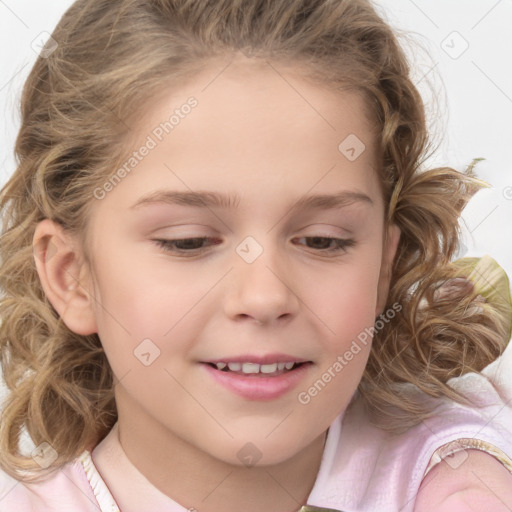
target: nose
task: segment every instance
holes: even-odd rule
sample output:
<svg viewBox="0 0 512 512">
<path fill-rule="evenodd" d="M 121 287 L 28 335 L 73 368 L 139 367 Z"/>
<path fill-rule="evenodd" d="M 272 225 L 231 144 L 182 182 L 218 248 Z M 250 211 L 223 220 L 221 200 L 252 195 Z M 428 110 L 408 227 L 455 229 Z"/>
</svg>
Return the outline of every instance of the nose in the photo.
<svg viewBox="0 0 512 512">
<path fill-rule="evenodd" d="M 227 290 L 224 296 L 224 309 L 227 316 L 236 321 L 244 320 L 268 324 L 288 321 L 297 315 L 300 305 L 300 301 L 296 291 L 297 283 L 293 281 L 290 267 L 287 263 L 286 256 L 277 254 L 278 250 L 272 250 L 266 246 L 261 255 L 250 264 L 236 253 L 234 267 L 227 285 Z"/>
</svg>

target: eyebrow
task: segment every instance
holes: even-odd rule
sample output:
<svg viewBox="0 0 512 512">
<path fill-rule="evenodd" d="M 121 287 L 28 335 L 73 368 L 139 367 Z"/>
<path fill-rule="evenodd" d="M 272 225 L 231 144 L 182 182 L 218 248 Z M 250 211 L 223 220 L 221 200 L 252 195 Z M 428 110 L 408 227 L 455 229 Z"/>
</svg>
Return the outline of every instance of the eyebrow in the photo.
<svg viewBox="0 0 512 512">
<path fill-rule="evenodd" d="M 130 209 L 136 209 L 142 206 L 161 203 L 173 205 L 179 205 L 203 208 L 219 208 L 230 209 L 237 208 L 240 201 L 240 196 L 236 194 L 228 194 L 206 191 L 186 191 L 182 192 L 165 190 L 160 190 L 148 194 L 140 198 Z M 292 211 L 303 210 L 319 210 L 340 208 L 355 203 L 364 203 L 372 206 L 373 202 L 371 198 L 365 194 L 354 191 L 344 191 L 334 194 L 321 194 L 305 196 L 301 197 L 292 207 Z"/>
</svg>

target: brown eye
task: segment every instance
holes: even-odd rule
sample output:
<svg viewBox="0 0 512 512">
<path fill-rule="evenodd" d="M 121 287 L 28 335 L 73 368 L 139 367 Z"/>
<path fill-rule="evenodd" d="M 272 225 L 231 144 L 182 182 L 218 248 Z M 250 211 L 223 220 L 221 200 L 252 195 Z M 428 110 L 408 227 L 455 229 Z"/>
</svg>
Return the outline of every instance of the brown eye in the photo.
<svg viewBox="0 0 512 512">
<path fill-rule="evenodd" d="M 307 246 L 313 249 L 323 252 L 331 253 L 332 252 L 345 252 L 349 248 L 355 246 L 355 241 L 350 239 L 342 239 L 330 237 L 302 237 L 297 240 L 305 240 Z"/>
<path fill-rule="evenodd" d="M 206 247 L 204 242 L 211 240 L 216 240 L 211 238 L 205 237 L 193 237 L 195 238 L 175 239 L 155 239 L 154 242 L 165 250 L 171 252 L 183 253 L 186 252 L 191 252 L 204 250 Z"/>
</svg>

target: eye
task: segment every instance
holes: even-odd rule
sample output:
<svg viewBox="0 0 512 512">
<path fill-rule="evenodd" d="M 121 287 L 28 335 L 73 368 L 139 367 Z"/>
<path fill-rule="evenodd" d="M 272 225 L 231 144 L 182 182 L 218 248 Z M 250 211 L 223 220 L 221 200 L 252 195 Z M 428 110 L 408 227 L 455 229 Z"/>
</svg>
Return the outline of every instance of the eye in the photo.
<svg viewBox="0 0 512 512">
<path fill-rule="evenodd" d="M 205 249 L 204 243 L 209 240 L 217 240 L 212 238 L 206 237 L 193 237 L 195 238 L 175 239 L 157 239 L 153 240 L 158 246 L 169 252 L 180 253 L 185 253 L 200 252 Z"/>
<path fill-rule="evenodd" d="M 321 252 L 329 253 L 344 252 L 349 248 L 355 246 L 355 241 L 352 239 L 343 239 L 331 237 L 314 236 L 310 237 L 302 237 L 296 240 L 305 240 L 312 244 L 311 248 L 315 249 Z"/>
</svg>

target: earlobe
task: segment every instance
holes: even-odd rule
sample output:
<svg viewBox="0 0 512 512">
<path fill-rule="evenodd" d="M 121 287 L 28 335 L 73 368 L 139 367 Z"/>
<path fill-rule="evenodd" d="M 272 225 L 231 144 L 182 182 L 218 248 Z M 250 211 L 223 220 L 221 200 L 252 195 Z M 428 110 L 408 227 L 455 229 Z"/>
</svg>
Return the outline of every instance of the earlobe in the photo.
<svg viewBox="0 0 512 512">
<path fill-rule="evenodd" d="M 400 238 L 401 232 L 397 225 L 393 224 L 388 227 L 387 234 L 384 245 L 383 250 L 380 277 L 379 277 L 377 303 L 375 315 L 376 317 L 383 313 L 387 300 L 389 292 L 392 274 L 392 269 Z"/>
<path fill-rule="evenodd" d="M 97 329 L 92 301 L 91 291 L 87 289 L 89 284 L 89 269 L 81 260 L 77 242 L 57 223 L 46 218 L 36 226 L 33 240 L 34 258 L 36 267 L 44 292 L 51 303 L 68 328 L 77 334 L 86 335 L 96 333 Z"/>
</svg>

